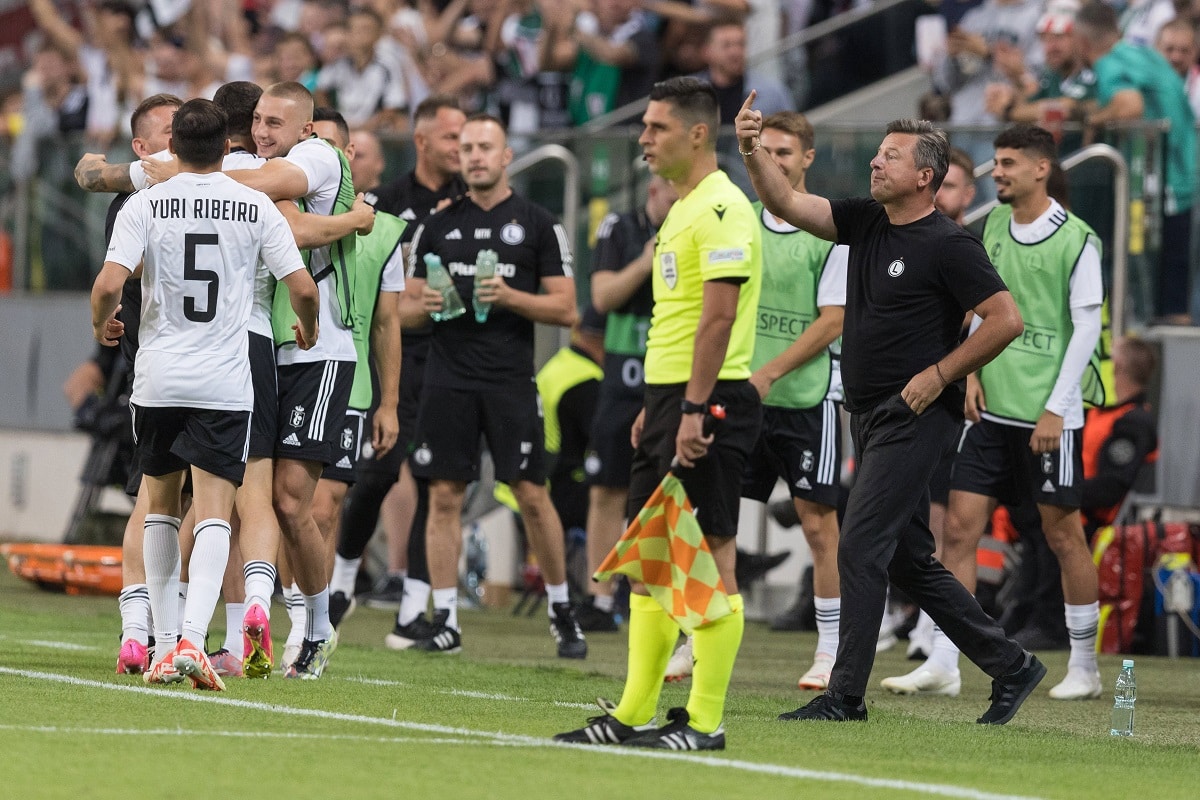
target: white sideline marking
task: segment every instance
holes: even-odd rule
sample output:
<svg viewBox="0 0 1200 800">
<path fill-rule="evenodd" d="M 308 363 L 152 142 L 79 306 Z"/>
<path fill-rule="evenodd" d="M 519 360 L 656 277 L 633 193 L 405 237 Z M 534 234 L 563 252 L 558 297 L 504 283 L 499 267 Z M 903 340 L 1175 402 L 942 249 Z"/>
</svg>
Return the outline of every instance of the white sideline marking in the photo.
<svg viewBox="0 0 1200 800">
<path fill-rule="evenodd" d="M 295 740 L 352 741 L 391 744 L 395 743 L 418 744 L 480 744 L 473 739 L 461 738 L 413 737 L 398 736 L 393 737 L 340 734 L 313 734 L 294 732 L 243 731 L 172 728 L 147 729 L 95 728 L 48 726 L 0 725 L 0 730 L 5 730 L 53 734 L 74 734 L 112 736 L 194 736 L 240 738 L 271 738 Z"/>
<path fill-rule="evenodd" d="M 53 673 L 17 669 L 0 666 L 0 674 L 9 675 L 76 686 L 214 704 L 284 715 L 350 722 L 413 730 L 455 737 L 469 737 L 471 745 L 486 744 L 574 749 L 594 754 L 625 758 L 645 758 L 689 763 L 695 765 L 730 769 L 773 776 L 853 784 L 968 800 L 1039 800 L 1033 797 L 992 793 L 958 786 L 862 776 L 849 773 L 813 770 L 782 765 L 676 752 L 557 743 L 545 738 L 499 732 L 478 731 L 470 729 L 250 701 L 206 693 L 102 682 Z"/>
<path fill-rule="evenodd" d="M 20 640 L 16 643 L 69 651 L 94 651 L 100 649 L 94 646 L 82 645 L 68 642 L 43 640 Z"/>
<path fill-rule="evenodd" d="M 440 694 L 478 699 L 517 702 L 542 702 L 531 698 L 459 689 L 432 690 Z M 348 676 L 339 679 L 369 685 L 403 687 L 411 688 L 413 684 L 397 681 L 367 678 L 360 676 Z M 549 701 L 555 706 L 588 710 L 596 707 L 594 703 L 589 704 L 560 701 Z"/>
</svg>

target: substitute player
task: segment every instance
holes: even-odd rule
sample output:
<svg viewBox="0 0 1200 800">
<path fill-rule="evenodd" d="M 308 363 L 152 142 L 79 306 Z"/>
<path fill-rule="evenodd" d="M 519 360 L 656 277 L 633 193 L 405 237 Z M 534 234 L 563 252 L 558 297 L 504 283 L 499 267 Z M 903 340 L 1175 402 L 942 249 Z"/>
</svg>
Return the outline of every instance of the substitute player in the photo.
<svg viewBox="0 0 1200 800">
<path fill-rule="evenodd" d="M 845 302 L 848 247 L 823 241 L 754 203 L 763 232 L 763 289 L 759 300 L 751 382 L 764 400 L 764 424 L 743 484 L 743 496 L 766 503 L 779 477 L 786 481 L 813 558 L 813 586 L 818 638 L 813 665 L 797 681 L 800 689 L 825 690 L 837 651 L 841 601 L 837 565 L 838 525 L 836 512 L 840 482 L 841 452 L 840 397 L 840 382 L 829 347 L 841 335 Z M 815 156 L 813 127 L 801 113 L 781 112 L 764 118 L 760 143 L 785 176 L 793 191 L 805 193 L 805 175 Z"/>
<path fill-rule="evenodd" d="M 103 343 L 115 345 L 122 326 L 114 318 L 125 277 L 142 263 L 143 307 L 133 395 L 134 431 L 150 503 L 143 548 L 160 657 L 145 676 L 148 682 L 171 666 L 199 688 L 225 688 L 201 648 L 219 593 L 229 551 L 229 523 L 236 490 L 243 477 L 253 396 L 246 345 L 253 287 L 260 260 L 291 289 L 297 347 L 307 349 L 316 341 L 318 295 L 282 216 L 266 198 L 231 181 L 219 172 L 227 147 L 225 113 L 208 100 L 194 100 L 181 106 L 172 123 L 171 149 L 178 154 L 183 173 L 130 199 L 119 213 L 107 259 L 92 291 L 93 334 Z M 189 566 L 191 585 L 180 626 L 176 589 L 169 577 L 178 573 L 179 493 L 190 465 L 198 524 Z"/>
</svg>

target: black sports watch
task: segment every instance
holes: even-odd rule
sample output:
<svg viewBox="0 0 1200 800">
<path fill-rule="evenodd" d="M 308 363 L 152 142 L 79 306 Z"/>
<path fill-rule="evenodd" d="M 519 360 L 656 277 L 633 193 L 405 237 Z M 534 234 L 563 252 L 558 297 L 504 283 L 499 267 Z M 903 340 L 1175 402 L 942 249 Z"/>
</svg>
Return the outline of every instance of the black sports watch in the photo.
<svg viewBox="0 0 1200 800">
<path fill-rule="evenodd" d="M 680 406 L 682 414 L 686 415 L 691 414 L 704 414 L 707 410 L 707 406 L 703 403 L 693 403 L 684 398 L 681 402 Z"/>
</svg>

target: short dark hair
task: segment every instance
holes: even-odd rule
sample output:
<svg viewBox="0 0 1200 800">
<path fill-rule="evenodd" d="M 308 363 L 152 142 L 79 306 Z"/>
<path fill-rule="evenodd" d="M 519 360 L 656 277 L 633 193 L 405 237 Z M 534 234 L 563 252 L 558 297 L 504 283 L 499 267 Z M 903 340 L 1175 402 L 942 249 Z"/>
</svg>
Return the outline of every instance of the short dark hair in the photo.
<svg viewBox="0 0 1200 800">
<path fill-rule="evenodd" d="M 507 140 L 507 128 L 500 118 L 492 114 L 484 112 L 478 112 L 468 116 L 464 124 L 468 123 L 491 122 L 497 125 L 504 134 Z"/>
<path fill-rule="evenodd" d="M 949 167 L 949 157 L 950 145 L 945 131 L 937 127 L 931 121 L 914 119 L 898 119 L 889 123 L 886 128 L 886 134 L 899 133 L 917 136 L 914 152 L 914 163 L 917 169 L 931 168 L 933 172 L 930 188 L 935 195 L 943 182 Z"/>
<path fill-rule="evenodd" d="M 1120 29 L 1116 12 L 1112 6 L 1098 0 L 1093 0 L 1080 8 L 1075 15 L 1075 27 L 1080 29 L 1086 38 L 1093 40 L 1103 35 L 1120 35 Z"/>
<path fill-rule="evenodd" d="M 142 138 L 140 129 L 143 121 L 147 114 L 157 108 L 169 106 L 177 109 L 183 105 L 184 101 L 173 94 L 159 93 L 148 97 L 140 102 L 130 117 L 130 126 L 133 138 Z"/>
<path fill-rule="evenodd" d="M 212 101 L 226 113 L 228 120 L 228 137 L 250 138 L 254 111 L 263 90 L 259 85 L 246 81 L 236 81 L 225 84 L 218 88 Z"/>
<path fill-rule="evenodd" d="M 1002 131 L 994 140 L 993 144 L 996 149 L 1004 148 L 1021 150 L 1037 158 L 1044 158 L 1054 161 L 1057 157 L 1057 148 L 1052 134 L 1042 127 L 1029 123 L 1018 123 Z"/>
<path fill-rule="evenodd" d="M 955 165 L 963 169 L 969 179 L 974 180 L 974 171 L 975 167 L 974 160 L 967 152 L 959 148 L 951 147 L 949 154 L 949 165 Z"/>
<path fill-rule="evenodd" d="M 1140 386 L 1144 387 L 1148 385 L 1153 378 L 1157 369 L 1158 357 L 1153 346 L 1141 339 L 1129 337 L 1122 337 L 1115 346 L 1120 347 L 1126 351 L 1129 378 Z"/>
<path fill-rule="evenodd" d="M 716 140 L 721 120 L 717 95 L 715 90 L 709 82 L 691 76 L 681 76 L 654 83 L 649 96 L 650 100 L 668 103 L 673 109 L 676 116 L 689 125 L 704 124 L 708 127 L 708 142 L 715 147 Z"/>
<path fill-rule="evenodd" d="M 424 120 L 431 120 L 436 118 L 438 111 L 444 108 L 461 111 L 461 107 L 456 97 L 448 94 L 435 94 L 427 97 L 418 104 L 414 112 L 414 123 Z"/>
<path fill-rule="evenodd" d="M 775 129 L 794 136 L 799 140 L 803 149 L 807 150 L 812 149 L 815 143 L 815 133 L 812 125 L 804 115 L 798 112 L 790 111 L 783 111 L 768 115 L 762 122 L 762 129 Z"/>
<path fill-rule="evenodd" d="M 381 30 L 384 28 L 384 22 L 382 18 L 377 12 L 370 8 L 365 6 L 356 6 L 347 15 L 347 20 L 356 16 L 364 16 L 373 20 L 377 27 Z"/>
<path fill-rule="evenodd" d="M 172 124 L 172 140 L 175 153 L 181 161 L 189 165 L 204 167 L 220 163 L 225 152 L 226 136 L 228 122 L 226 113 L 212 101 L 200 98 L 185 102 L 177 111 Z"/>
<path fill-rule="evenodd" d="M 326 106 L 322 106 L 314 109 L 313 116 L 313 122 L 333 122 L 343 140 L 344 144 L 348 144 L 350 139 L 350 130 L 347 122 L 342 114 L 334 108 Z"/>
</svg>

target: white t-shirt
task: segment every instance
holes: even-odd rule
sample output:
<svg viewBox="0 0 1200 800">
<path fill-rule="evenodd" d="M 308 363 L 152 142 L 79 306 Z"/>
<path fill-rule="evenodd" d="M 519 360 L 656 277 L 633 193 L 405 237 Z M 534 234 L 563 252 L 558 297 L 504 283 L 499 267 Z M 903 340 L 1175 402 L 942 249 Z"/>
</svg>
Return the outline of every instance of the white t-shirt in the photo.
<svg viewBox="0 0 1200 800">
<path fill-rule="evenodd" d="M 300 350 L 294 343 L 281 345 L 277 351 L 277 363 L 281 365 L 327 361 L 357 361 L 352 332 L 343 322 L 333 274 L 328 274 L 316 283 L 320 292 L 319 333 L 317 344 L 307 351 Z M 308 191 L 303 197 L 307 213 L 332 214 L 342 177 L 341 164 L 336 152 L 331 145 L 314 137 L 294 145 L 284 158 L 301 169 L 307 177 Z M 328 246 L 311 250 L 309 266 L 314 278 L 321 275 L 331 263 L 330 248 Z"/>
<path fill-rule="evenodd" d="M 265 195 L 239 184 L 220 173 L 183 173 L 130 197 L 117 216 L 106 259 L 134 272 L 143 263 L 140 345 L 136 360 L 132 402 L 140 406 L 252 410 L 253 396 L 247 348 L 247 334 L 256 275 L 261 260 L 277 280 L 305 267 L 285 218 Z"/>
</svg>

